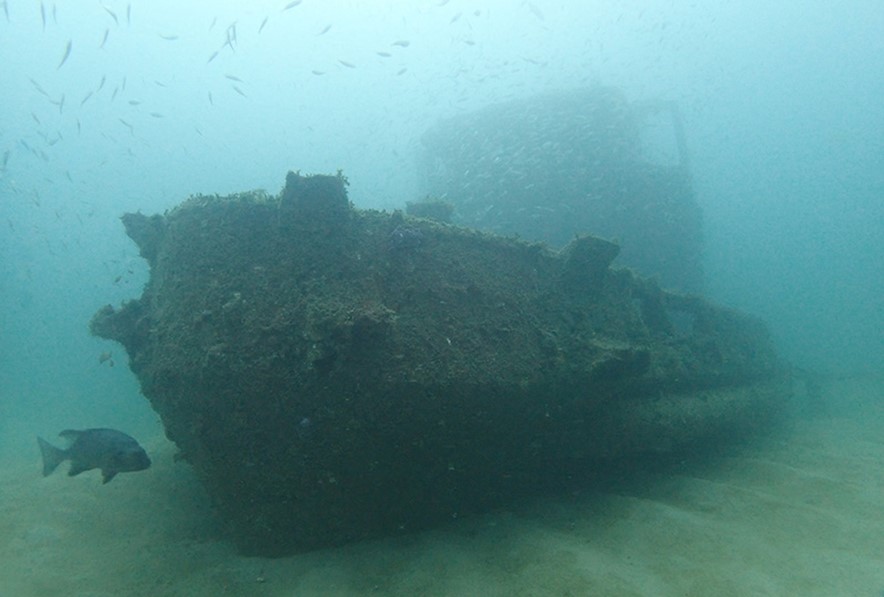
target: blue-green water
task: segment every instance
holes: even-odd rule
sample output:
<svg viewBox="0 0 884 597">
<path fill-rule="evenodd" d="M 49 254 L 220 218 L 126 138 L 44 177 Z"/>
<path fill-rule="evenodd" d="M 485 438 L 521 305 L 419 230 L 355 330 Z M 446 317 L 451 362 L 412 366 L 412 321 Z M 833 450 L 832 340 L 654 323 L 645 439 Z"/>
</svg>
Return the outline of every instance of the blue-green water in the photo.
<svg viewBox="0 0 884 597">
<path fill-rule="evenodd" d="M 374 589 L 411 594 L 492 594 L 523 586 L 525 594 L 581 594 L 588 587 L 611 594 L 692 594 L 675 566 L 655 564 L 651 556 L 654 510 L 613 507 L 604 500 L 573 505 L 502 514 L 393 544 L 314 554 L 271 566 L 235 557 L 218 538 L 204 498 L 185 465 L 174 466 L 158 420 L 140 394 L 121 347 L 89 337 L 87 323 L 97 308 L 139 296 L 148 271 L 118 219 L 123 212 L 162 213 L 193 193 L 226 193 L 261 187 L 276 193 L 290 168 L 313 174 L 345 170 L 356 207 L 395 208 L 421 196 L 415 161 L 420 136 L 433 122 L 504 100 L 596 84 L 618 87 L 631 100 L 675 100 L 683 112 L 696 195 L 704 214 L 707 294 L 715 301 L 760 315 L 770 327 L 782 354 L 800 368 L 833 379 L 879 379 L 884 369 L 884 69 L 874 67 L 884 51 L 884 14 L 877 2 L 855 2 L 845 9 L 822 3 L 617 3 L 426 0 L 391 2 L 233 2 L 71 3 L 4 0 L 0 14 L 0 366 L 0 550 L 17 571 L 13 577 L 0 571 L 0 595 L 50 594 L 74 581 L 78 594 L 196 594 L 287 594 L 286 589 L 360 593 Z M 777 540 L 794 553 L 810 527 L 833 545 L 852 544 L 857 563 L 878 545 L 861 528 L 881 528 L 881 461 L 880 384 L 841 380 L 827 396 L 863 401 L 862 422 L 835 409 L 830 427 L 816 420 L 802 436 L 819 442 L 818 461 L 797 463 L 788 454 L 758 473 L 770 483 L 796 473 L 798 486 L 824 513 L 784 528 Z M 123 476 L 104 488 L 94 476 L 41 478 L 34 435 L 54 436 L 60 429 L 97 426 L 121 428 L 142 440 L 156 458 L 151 471 Z M 778 563 L 783 576 L 811 575 L 819 584 L 790 584 L 747 555 L 766 550 L 766 538 L 748 538 L 739 550 L 745 561 L 695 585 L 725 594 L 815 594 L 812 586 L 879 590 L 884 583 L 859 565 L 849 586 L 799 553 Z M 699 520 L 692 539 L 716 553 L 712 528 L 739 535 L 740 518 Z M 571 528 L 583 538 L 616 531 L 644 538 L 609 551 L 594 542 L 580 549 Z M 785 512 L 801 492 L 763 492 L 749 474 L 726 483 L 764 493 Z M 716 488 L 696 503 L 679 494 L 679 504 L 715 510 L 737 498 Z M 659 548 L 675 561 L 696 562 L 703 557 L 677 541 Z M 853 503 L 857 518 L 824 508 L 834 503 Z M 865 481 L 838 475 L 863 470 Z M 112 574 L 105 562 L 121 556 Z M 114 362 L 98 360 L 108 350 Z"/>
</svg>

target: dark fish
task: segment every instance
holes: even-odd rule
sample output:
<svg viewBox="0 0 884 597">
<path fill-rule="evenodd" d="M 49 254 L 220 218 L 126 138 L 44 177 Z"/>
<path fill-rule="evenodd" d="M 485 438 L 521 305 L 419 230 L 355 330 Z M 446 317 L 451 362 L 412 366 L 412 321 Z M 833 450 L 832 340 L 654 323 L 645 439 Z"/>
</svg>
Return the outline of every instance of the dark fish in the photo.
<svg viewBox="0 0 884 597">
<path fill-rule="evenodd" d="M 97 468 L 102 471 L 103 483 L 107 483 L 119 473 L 146 470 L 151 464 L 149 457 L 137 441 L 128 435 L 116 430 L 103 428 L 81 430 L 64 430 L 59 435 L 72 443 L 67 450 L 56 448 L 38 436 L 43 463 L 43 475 L 48 476 L 65 460 L 71 460 L 68 476 L 75 476 L 82 472 Z"/>
</svg>

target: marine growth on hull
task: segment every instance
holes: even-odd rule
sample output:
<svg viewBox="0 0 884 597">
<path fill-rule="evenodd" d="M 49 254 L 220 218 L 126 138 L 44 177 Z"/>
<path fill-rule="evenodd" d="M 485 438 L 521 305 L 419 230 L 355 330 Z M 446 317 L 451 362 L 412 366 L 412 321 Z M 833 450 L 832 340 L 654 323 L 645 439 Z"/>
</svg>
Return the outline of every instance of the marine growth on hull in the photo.
<svg viewBox="0 0 884 597">
<path fill-rule="evenodd" d="M 580 235 L 560 250 L 402 214 L 355 209 L 348 200 L 343 176 L 303 176 L 290 172 L 279 196 L 257 192 L 221 197 L 195 196 L 164 215 L 126 214 L 122 223 L 150 265 L 151 278 L 140 299 L 100 310 L 91 321 L 92 332 L 124 344 L 144 393 L 163 420 L 166 431 L 204 483 L 238 546 L 246 553 L 274 555 L 426 527 L 506 502 L 518 495 L 592 479 L 593 472 L 642 455 L 665 456 L 708 442 L 755 431 L 782 408 L 788 384 L 764 326 L 752 317 L 717 307 L 700 298 L 669 293 L 628 270 L 610 268 L 619 247 L 599 238 Z"/>
</svg>

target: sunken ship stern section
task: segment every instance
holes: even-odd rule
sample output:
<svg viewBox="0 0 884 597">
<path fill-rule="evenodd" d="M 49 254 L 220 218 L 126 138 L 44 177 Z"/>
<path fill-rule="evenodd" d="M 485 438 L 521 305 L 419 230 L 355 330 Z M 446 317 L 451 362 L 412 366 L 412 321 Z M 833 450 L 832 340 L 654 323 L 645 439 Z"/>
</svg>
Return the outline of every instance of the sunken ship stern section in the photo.
<svg viewBox="0 0 884 597">
<path fill-rule="evenodd" d="M 576 238 L 562 251 L 407 216 L 352 208 L 343 176 L 302 176 L 291 172 L 279 197 L 258 192 L 222 197 L 195 196 L 164 215 L 126 214 L 122 222 L 150 265 L 151 277 L 141 298 L 98 311 L 91 322 L 92 333 L 124 344 L 144 394 L 161 417 L 167 434 L 200 477 L 235 542 L 245 554 L 277 555 L 426 527 L 498 505 L 523 494 L 586 481 L 597 471 L 643 455 L 658 457 L 754 431 L 776 417 L 788 395 L 788 383 L 763 325 L 749 316 L 717 307 L 701 299 L 668 293 L 630 271 L 609 268 L 618 246 L 590 236 Z"/>
</svg>

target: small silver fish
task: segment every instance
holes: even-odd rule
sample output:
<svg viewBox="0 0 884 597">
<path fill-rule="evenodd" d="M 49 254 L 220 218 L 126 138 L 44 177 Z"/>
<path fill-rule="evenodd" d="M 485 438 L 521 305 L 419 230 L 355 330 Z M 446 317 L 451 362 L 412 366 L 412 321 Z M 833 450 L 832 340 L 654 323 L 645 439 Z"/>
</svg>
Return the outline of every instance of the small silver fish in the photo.
<svg viewBox="0 0 884 597">
<path fill-rule="evenodd" d="M 110 9 L 104 6 L 101 7 L 113 18 L 113 19 L 116 25 L 119 25 L 119 21 L 117 15 Z"/>
<path fill-rule="evenodd" d="M 57 70 L 61 68 L 65 63 L 68 59 L 71 53 L 72 47 L 72 40 L 68 40 L 64 53 L 57 67 Z"/>
<path fill-rule="evenodd" d="M 542 12 L 537 6 L 530 2 L 527 3 L 527 4 L 530 11 L 536 18 L 542 21 L 545 20 Z"/>
<path fill-rule="evenodd" d="M 50 99 L 49 98 L 50 103 L 57 106 L 59 109 L 60 114 L 63 110 L 65 100 L 65 96 L 63 93 L 58 101 Z"/>
<path fill-rule="evenodd" d="M 36 82 L 33 78 L 29 78 L 30 81 L 36 90 L 41 94 L 47 97 L 48 97 L 48 93 L 44 90 L 40 84 Z"/>
</svg>

